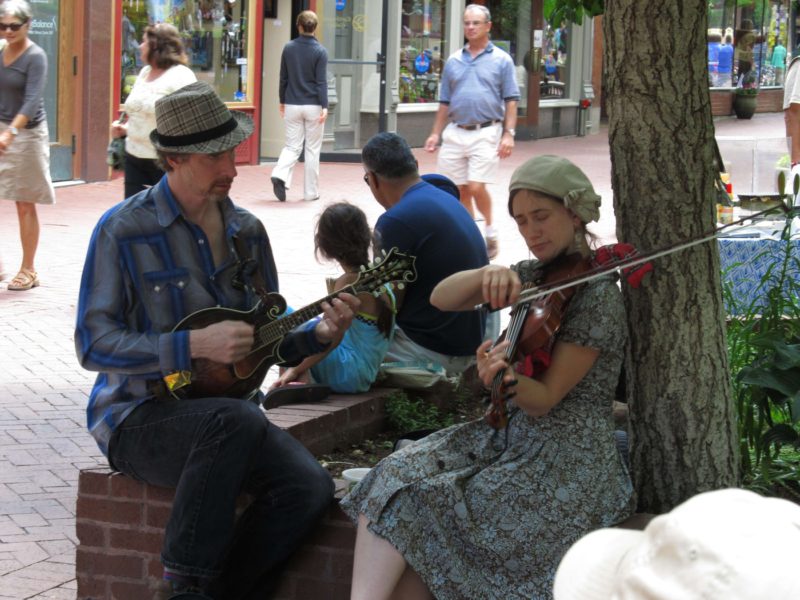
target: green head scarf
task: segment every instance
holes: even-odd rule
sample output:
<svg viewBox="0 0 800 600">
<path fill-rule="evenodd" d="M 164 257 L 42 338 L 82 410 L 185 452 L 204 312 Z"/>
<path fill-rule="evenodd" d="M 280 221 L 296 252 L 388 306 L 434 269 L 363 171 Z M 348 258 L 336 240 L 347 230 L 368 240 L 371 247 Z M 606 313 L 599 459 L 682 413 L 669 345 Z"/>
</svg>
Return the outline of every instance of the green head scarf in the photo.
<svg viewBox="0 0 800 600">
<path fill-rule="evenodd" d="M 562 200 L 565 207 L 575 213 L 582 222 L 586 223 L 598 220 L 600 215 L 599 208 L 602 199 L 594 190 L 592 185 L 585 173 L 567 159 L 552 155 L 541 155 L 527 161 L 514 171 L 509 186 L 509 212 L 514 192 L 524 189 L 540 192 Z"/>
</svg>

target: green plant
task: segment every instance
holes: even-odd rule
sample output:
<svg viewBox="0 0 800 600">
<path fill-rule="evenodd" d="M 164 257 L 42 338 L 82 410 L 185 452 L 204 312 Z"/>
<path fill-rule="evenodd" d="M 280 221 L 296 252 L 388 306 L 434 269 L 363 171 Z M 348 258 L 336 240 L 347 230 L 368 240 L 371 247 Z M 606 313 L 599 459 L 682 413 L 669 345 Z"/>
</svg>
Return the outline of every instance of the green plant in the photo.
<svg viewBox="0 0 800 600">
<path fill-rule="evenodd" d="M 753 96 L 757 95 L 759 91 L 757 78 L 755 70 L 750 70 L 741 75 L 734 90 L 734 94 L 741 96 Z"/>
<path fill-rule="evenodd" d="M 404 392 L 398 392 L 387 398 L 386 409 L 390 426 L 399 432 L 408 432 L 427 429 L 440 429 L 453 424 L 453 414 L 444 414 L 434 405 L 421 398 L 411 398 Z"/>
<path fill-rule="evenodd" d="M 585 16 L 590 18 L 604 13 L 604 0 L 544 0 L 543 13 L 546 19 L 551 23 L 559 24 L 563 20 L 581 25 L 584 17 Z"/>
<path fill-rule="evenodd" d="M 723 280 L 723 291 L 726 305 L 735 316 L 729 318 L 727 333 L 730 372 L 735 396 L 741 455 L 741 470 L 744 484 L 760 491 L 774 491 L 779 488 L 800 499 L 800 368 L 800 284 L 797 277 L 800 260 L 795 254 L 796 243 L 790 239 L 791 217 L 800 213 L 800 209 L 788 209 L 788 217 L 781 237 L 782 253 L 774 260 L 758 283 L 756 298 L 748 304 L 734 294 L 730 282 Z"/>
</svg>

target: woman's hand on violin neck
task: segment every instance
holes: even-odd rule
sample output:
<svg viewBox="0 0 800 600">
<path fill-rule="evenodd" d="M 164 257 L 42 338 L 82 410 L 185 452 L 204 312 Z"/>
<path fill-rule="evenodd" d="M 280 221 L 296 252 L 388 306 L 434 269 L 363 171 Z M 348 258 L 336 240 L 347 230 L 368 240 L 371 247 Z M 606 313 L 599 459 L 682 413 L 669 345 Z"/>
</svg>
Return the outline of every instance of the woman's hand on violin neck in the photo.
<svg viewBox="0 0 800 600">
<path fill-rule="evenodd" d="M 506 352 L 509 345 L 508 341 L 503 341 L 492 348 L 493 340 L 485 340 L 479 347 L 476 353 L 476 358 L 478 374 L 484 386 L 491 389 L 497 373 L 503 370 L 508 370 L 503 380 L 509 382 L 514 379 L 514 372 L 510 369 L 506 356 Z"/>
<path fill-rule="evenodd" d="M 518 274 L 511 269 L 503 266 L 490 264 L 483 268 L 482 285 L 482 292 L 484 301 L 489 303 L 493 309 L 499 309 L 510 305 L 518 300 L 522 286 Z"/>
</svg>

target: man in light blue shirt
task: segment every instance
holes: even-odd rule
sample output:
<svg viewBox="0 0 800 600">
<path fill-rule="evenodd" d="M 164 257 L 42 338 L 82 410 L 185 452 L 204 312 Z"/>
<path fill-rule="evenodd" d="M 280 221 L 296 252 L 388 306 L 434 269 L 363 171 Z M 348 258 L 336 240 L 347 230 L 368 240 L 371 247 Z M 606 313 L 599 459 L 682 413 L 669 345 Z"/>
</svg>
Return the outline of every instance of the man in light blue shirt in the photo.
<svg viewBox="0 0 800 600">
<path fill-rule="evenodd" d="M 440 104 L 430 136 L 426 140 L 425 149 L 433 153 L 441 141 L 437 170 L 449 177 L 459 186 L 462 203 L 472 215 L 472 198 L 484 218 L 487 250 L 491 260 L 498 252 L 497 236 L 492 223 L 492 201 L 486 185 L 495 182 L 500 159 L 510 156 L 514 146 L 515 129 L 520 91 L 517 83 L 514 63 L 510 56 L 490 42 L 491 18 L 489 10 L 481 5 L 469 4 L 464 11 L 464 28 L 467 44 L 449 57 L 443 71 L 440 89 Z"/>
</svg>

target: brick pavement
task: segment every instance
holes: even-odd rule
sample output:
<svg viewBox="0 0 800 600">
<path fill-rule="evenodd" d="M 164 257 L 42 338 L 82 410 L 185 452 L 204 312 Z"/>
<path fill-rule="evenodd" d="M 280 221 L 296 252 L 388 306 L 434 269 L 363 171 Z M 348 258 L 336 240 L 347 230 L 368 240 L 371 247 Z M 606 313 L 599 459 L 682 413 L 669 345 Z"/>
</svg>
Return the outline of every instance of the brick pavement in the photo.
<svg viewBox="0 0 800 600">
<path fill-rule="evenodd" d="M 93 375 L 82 370 L 75 359 L 72 337 L 78 285 L 85 249 L 93 226 L 103 211 L 121 199 L 121 180 L 106 182 L 58 188 L 56 206 L 40 208 L 41 242 L 36 262 L 43 285 L 28 292 L 10 292 L 0 285 L 0 599 L 74 599 L 76 586 L 74 578 L 75 543 L 74 522 L 78 469 L 106 464 L 84 426 L 84 410 Z M 279 203 L 272 198 L 268 165 L 241 167 L 231 197 L 263 219 L 271 238 L 281 279 L 281 291 L 295 307 L 307 304 L 325 295 L 324 278 L 336 271 L 332 265 L 318 264 L 314 257 L 312 235 L 315 218 L 327 202 L 346 199 L 362 207 L 372 223 L 382 211 L 363 182 L 360 164 L 326 164 L 321 166 L 322 200 L 311 204 L 299 201 L 302 166 L 295 175 L 295 188 L 289 191 L 289 202 Z M 495 217 L 501 240 L 498 262 L 509 263 L 527 255 L 506 210 L 505 190 L 513 169 L 536 152 L 566 155 L 583 167 L 604 199 L 601 221 L 595 231 L 604 239 L 614 235 L 606 129 L 597 135 L 519 143 L 512 158 L 502 162 L 499 183 L 490 187 L 495 203 Z M 769 137 L 783 136 L 782 114 L 757 115 L 750 121 L 723 119 L 717 122 L 717 135 L 757 135 Z M 12 203 L 0 201 L 0 251 L 6 271 L 12 276 L 20 260 L 16 214 Z M 421 172 L 435 171 L 435 156 L 417 150 Z"/>
</svg>

